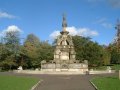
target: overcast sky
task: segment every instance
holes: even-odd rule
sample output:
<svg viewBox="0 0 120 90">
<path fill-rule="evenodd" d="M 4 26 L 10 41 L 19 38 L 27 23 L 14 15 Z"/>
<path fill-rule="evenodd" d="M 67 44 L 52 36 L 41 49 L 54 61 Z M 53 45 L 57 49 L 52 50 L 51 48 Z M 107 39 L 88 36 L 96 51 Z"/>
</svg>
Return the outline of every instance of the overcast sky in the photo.
<svg viewBox="0 0 120 90">
<path fill-rule="evenodd" d="M 51 40 L 57 36 L 62 29 L 62 16 L 64 12 L 66 15 L 68 27 L 67 29 L 70 33 L 72 35 L 78 35 L 87 37 L 88 36 L 92 38 L 92 40 L 97 42 L 100 44 L 105 44 L 107 45 L 112 42 L 115 37 L 116 33 L 115 27 L 117 19 L 118 18 L 120 18 L 120 0 L 0 0 L 0 36 L 2 36 L 3 35 L 5 31 L 16 30 L 20 31 L 21 35 L 21 38 L 25 38 L 28 34 L 33 33 L 41 39 L 39 40 L 49 40 L 51 43 Z"/>
</svg>

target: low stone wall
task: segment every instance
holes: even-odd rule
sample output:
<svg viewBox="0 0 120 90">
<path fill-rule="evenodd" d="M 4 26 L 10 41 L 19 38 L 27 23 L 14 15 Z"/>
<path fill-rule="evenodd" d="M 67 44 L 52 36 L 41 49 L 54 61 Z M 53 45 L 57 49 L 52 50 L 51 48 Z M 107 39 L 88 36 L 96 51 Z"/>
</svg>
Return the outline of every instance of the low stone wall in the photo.
<svg viewBox="0 0 120 90">
<path fill-rule="evenodd" d="M 91 70 L 93 71 L 89 71 L 89 74 L 102 74 L 111 73 L 115 73 L 115 70 L 109 70 L 111 71 L 107 70 L 101 71 L 97 71 Z"/>
<path fill-rule="evenodd" d="M 63 75 L 73 75 L 84 74 L 86 73 L 79 72 L 75 72 L 69 71 L 71 72 L 67 71 L 68 72 L 64 71 L 42 71 L 28 70 L 15 70 L 12 72 L 17 73 L 30 74 L 50 74 Z"/>
<path fill-rule="evenodd" d="M 106 70 L 107 71 L 79 71 L 81 70 L 77 71 L 79 70 L 74 70 L 70 69 L 69 71 L 63 70 L 58 69 L 58 70 L 55 71 L 51 69 L 45 71 L 33 70 L 15 70 L 12 72 L 17 73 L 31 74 L 51 74 L 64 75 L 70 75 L 83 74 L 88 74 L 86 75 L 91 74 L 102 74 L 111 73 L 115 73 L 115 71 L 113 70 L 110 72 Z M 119 73 L 120 73 L 120 72 L 119 71 Z M 120 77 L 120 74 L 119 75 Z"/>
<path fill-rule="evenodd" d="M 76 72 L 87 73 L 85 72 L 89 70 L 87 68 L 75 69 L 70 68 L 72 69 L 60 69 L 56 68 L 58 69 L 41 69 L 41 71 L 45 72 L 49 71 L 47 72 Z"/>
</svg>

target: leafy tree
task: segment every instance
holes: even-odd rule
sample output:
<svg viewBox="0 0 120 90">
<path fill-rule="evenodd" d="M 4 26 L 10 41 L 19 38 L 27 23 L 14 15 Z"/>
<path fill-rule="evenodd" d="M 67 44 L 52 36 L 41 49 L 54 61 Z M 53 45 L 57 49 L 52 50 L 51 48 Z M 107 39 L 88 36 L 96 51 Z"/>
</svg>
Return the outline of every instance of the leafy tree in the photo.
<svg viewBox="0 0 120 90">
<path fill-rule="evenodd" d="M 103 64 L 106 65 L 110 65 L 111 56 L 110 52 L 108 52 L 105 48 L 103 51 Z"/>
<path fill-rule="evenodd" d="M 5 47 L 8 51 L 9 52 L 12 54 L 14 54 L 14 55 L 17 60 L 17 56 L 19 56 L 19 52 L 20 40 L 20 32 L 18 31 L 7 31 L 5 36 L 4 39 L 5 43 Z"/>
<path fill-rule="evenodd" d="M 53 53 L 54 55 L 54 48 L 47 42 L 42 42 L 40 43 L 39 52 L 39 59 L 41 60 L 45 60 L 50 61 L 48 60 L 53 60 L 53 55 L 54 57 Z"/>
<path fill-rule="evenodd" d="M 30 66 L 28 67 L 31 67 L 35 68 L 39 66 L 40 66 L 40 62 L 38 58 L 39 56 L 38 51 L 39 53 L 39 49 L 40 41 L 34 34 L 29 34 L 26 39 L 24 43 L 24 56 L 27 56 L 29 60 L 30 61 L 28 61 Z"/>
<path fill-rule="evenodd" d="M 86 58 L 83 57 L 84 53 L 84 49 L 85 45 L 89 43 L 90 42 L 90 38 L 88 36 L 87 38 L 79 36 L 73 36 L 73 41 L 76 53 L 76 59 L 79 60 L 84 60 Z"/>
<path fill-rule="evenodd" d="M 79 60 L 83 61 L 84 60 L 88 60 L 90 66 L 98 66 L 103 64 L 103 61 L 104 51 L 102 46 L 98 45 L 98 43 L 91 41 L 89 37 L 85 38 L 87 37 L 75 36 L 73 36 L 73 42 L 75 47 L 76 55 L 76 59 Z"/>
<path fill-rule="evenodd" d="M 4 66 L 6 65 L 10 67 L 9 69 L 13 68 L 11 67 L 17 65 L 15 63 L 17 62 L 19 53 L 20 39 L 20 32 L 18 31 L 7 31 L 5 34 L 4 38 L 3 36 L 3 41 L 0 47 L 1 47 L 1 54 L 0 52 L 1 56 L 1 66 L 5 68 L 8 68 L 6 67 Z"/>
<path fill-rule="evenodd" d="M 40 43 L 40 41 L 38 37 L 33 34 L 29 34 L 26 39 L 24 43 L 25 44 L 29 43 L 30 44 L 36 47 L 38 47 Z"/>
<path fill-rule="evenodd" d="M 119 48 L 115 45 L 117 44 L 112 43 L 114 44 L 110 44 L 107 49 L 108 51 L 109 53 L 110 51 L 111 57 L 111 61 L 110 59 L 111 64 L 120 64 L 120 49 L 117 49 Z"/>
<path fill-rule="evenodd" d="M 51 60 L 53 60 L 53 51 L 54 53 L 53 48 L 48 42 L 44 41 L 45 42 L 40 42 L 40 40 L 33 34 L 29 34 L 26 39 L 24 43 L 24 46 L 22 50 L 23 54 L 21 55 L 25 55 L 22 57 L 26 60 L 22 60 L 28 65 L 28 67 L 32 68 L 31 67 L 35 68 L 40 67 L 42 59 L 43 60 L 48 60 L 46 61 Z"/>
<path fill-rule="evenodd" d="M 10 55 L 12 56 L 8 56 L 5 58 L 6 59 L 1 62 L 1 63 L 4 70 L 11 70 L 13 66 L 17 66 L 14 56 L 15 55 Z"/>
</svg>

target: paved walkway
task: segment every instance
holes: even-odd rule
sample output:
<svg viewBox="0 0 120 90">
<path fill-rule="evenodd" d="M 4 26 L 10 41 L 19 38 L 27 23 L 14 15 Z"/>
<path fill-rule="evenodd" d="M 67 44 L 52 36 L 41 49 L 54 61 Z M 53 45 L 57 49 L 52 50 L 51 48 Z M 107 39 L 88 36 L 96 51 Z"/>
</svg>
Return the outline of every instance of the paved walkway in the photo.
<svg viewBox="0 0 120 90">
<path fill-rule="evenodd" d="M 34 89 L 37 90 L 95 90 L 93 86 L 91 85 L 89 81 L 90 77 L 86 75 L 63 75 L 65 76 L 61 75 L 47 75 L 41 76 L 41 74 L 39 77 L 44 80 Z"/>
</svg>

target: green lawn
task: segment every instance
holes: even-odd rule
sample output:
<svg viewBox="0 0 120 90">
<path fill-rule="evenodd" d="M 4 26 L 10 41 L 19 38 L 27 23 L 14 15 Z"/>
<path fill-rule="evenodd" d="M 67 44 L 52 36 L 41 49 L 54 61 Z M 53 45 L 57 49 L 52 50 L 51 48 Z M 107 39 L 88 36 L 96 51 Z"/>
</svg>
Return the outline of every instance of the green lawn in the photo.
<svg viewBox="0 0 120 90">
<path fill-rule="evenodd" d="M 39 80 L 36 78 L 24 77 L 22 77 L 18 76 L 20 77 L 16 76 L 11 76 L 3 75 L 5 76 L 1 75 L 0 76 L 0 90 L 30 90 L 32 86 L 34 86 Z"/>
<path fill-rule="evenodd" d="M 97 86 L 98 90 L 120 90 L 120 80 L 118 78 L 114 77 L 97 77 L 99 78 L 95 78 L 91 80 L 96 86 Z"/>
</svg>

